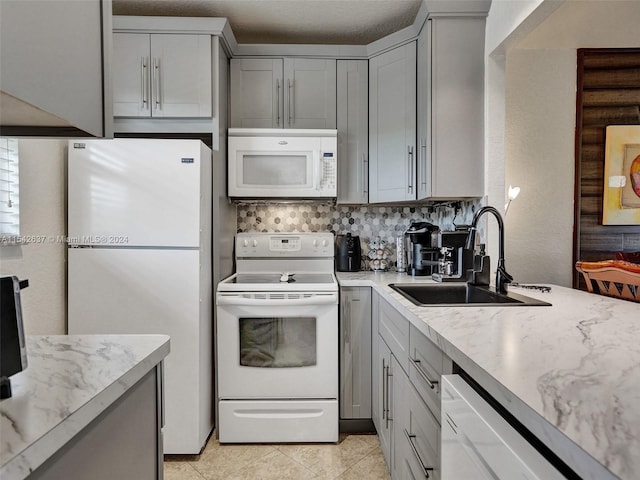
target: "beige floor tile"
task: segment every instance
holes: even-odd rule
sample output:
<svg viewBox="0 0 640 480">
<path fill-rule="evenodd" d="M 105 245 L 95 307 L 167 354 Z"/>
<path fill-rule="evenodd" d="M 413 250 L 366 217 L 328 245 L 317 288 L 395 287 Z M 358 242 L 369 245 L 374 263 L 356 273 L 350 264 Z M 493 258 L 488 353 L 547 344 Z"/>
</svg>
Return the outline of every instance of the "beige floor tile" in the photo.
<svg viewBox="0 0 640 480">
<path fill-rule="evenodd" d="M 292 459 L 277 450 L 269 454 L 235 472 L 227 477 L 228 480 L 311 480 L 317 478 L 314 473 Z"/>
<path fill-rule="evenodd" d="M 371 453 L 376 447 L 368 442 L 360 440 L 358 436 L 347 436 L 337 444 L 278 445 L 278 450 L 299 463 L 313 471 L 321 479 L 332 480 Z"/>
<path fill-rule="evenodd" d="M 202 454 L 185 456 L 166 456 L 165 461 L 165 480 L 322 480 L 389 480 L 377 435 L 351 435 L 341 434 L 338 444 L 229 444 L 221 445 L 214 437 L 210 438 Z"/>
<path fill-rule="evenodd" d="M 215 438 L 211 438 L 208 443 L 204 451 L 200 456 L 198 460 L 189 463 L 207 480 L 225 480 L 230 477 L 233 473 L 275 451 L 275 447 L 270 445 L 254 444 L 229 444 L 221 445 Z"/>
<path fill-rule="evenodd" d="M 353 437 L 372 446 L 372 447 L 376 447 L 379 448 L 380 444 L 378 436 L 375 434 L 352 434 L 348 437 Z"/>
<path fill-rule="evenodd" d="M 205 480 L 189 463 L 177 461 L 166 461 L 164 464 L 164 480 Z"/>
<path fill-rule="evenodd" d="M 372 453 L 350 468 L 337 478 L 337 480 L 388 480 L 390 479 L 384 459 L 381 453 L 377 450 Z"/>
</svg>

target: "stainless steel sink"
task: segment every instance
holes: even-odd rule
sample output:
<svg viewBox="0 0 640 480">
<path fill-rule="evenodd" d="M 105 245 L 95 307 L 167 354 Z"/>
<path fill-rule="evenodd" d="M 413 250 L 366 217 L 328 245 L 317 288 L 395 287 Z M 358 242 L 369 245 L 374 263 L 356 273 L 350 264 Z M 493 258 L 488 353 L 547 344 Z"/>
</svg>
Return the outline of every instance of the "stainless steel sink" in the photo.
<svg viewBox="0 0 640 480">
<path fill-rule="evenodd" d="M 421 306 L 550 306 L 550 303 L 533 298 L 511 292 L 505 294 L 499 293 L 488 287 L 470 285 L 466 283 L 441 283 L 437 284 L 389 284 L 389 286 L 415 304 Z"/>
</svg>

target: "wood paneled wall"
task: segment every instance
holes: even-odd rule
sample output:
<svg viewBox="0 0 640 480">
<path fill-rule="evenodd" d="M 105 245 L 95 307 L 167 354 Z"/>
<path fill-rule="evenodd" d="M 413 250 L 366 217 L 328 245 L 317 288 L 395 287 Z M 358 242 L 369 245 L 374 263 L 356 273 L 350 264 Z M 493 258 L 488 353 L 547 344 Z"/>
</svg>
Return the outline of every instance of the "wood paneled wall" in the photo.
<svg viewBox="0 0 640 480">
<path fill-rule="evenodd" d="M 609 125 L 640 125 L 640 49 L 579 49 L 578 54 L 576 121 L 576 162 L 574 240 L 574 260 L 598 260 L 615 258 L 615 251 L 640 251 L 640 226 L 602 226 L 602 215 L 605 145 L 605 128 Z M 586 289 L 582 276 L 574 271 L 574 288 Z"/>
</svg>

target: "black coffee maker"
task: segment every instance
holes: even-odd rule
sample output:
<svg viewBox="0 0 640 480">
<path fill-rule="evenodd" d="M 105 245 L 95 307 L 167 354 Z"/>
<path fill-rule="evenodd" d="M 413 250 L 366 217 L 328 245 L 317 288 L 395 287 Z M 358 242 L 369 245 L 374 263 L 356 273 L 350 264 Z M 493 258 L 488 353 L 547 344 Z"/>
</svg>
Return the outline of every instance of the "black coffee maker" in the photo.
<svg viewBox="0 0 640 480">
<path fill-rule="evenodd" d="M 437 236 L 439 232 L 439 227 L 428 222 L 416 222 L 411 224 L 405 233 L 405 237 L 407 256 L 407 272 L 412 275 L 417 276 L 431 275 L 438 271 L 439 259 L 439 249 L 437 246 Z"/>
<path fill-rule="evenodd" d="M 360 271 L 361 265 L 361 248 L 359 236 L 352 236 L 350 232 L 345 235 L 336 235 L 335 244 L 335 255 L 336 271 L 343 272 L 355 272 Z"/>
<path fill-rule="evenodd" d="M 465 248 L 468 235 L 468 227 L 464 226 L 458 226 L 455 231 L 445 231 L 439 232 L 438 236 L 437 245 L 439 249 L 439 264 L 438 271 L 433 273 L 432 278 L 439 282 L 446 282 L 465 281 L 467 270 L 473 268 L 473 251 Z"/>
</svg>

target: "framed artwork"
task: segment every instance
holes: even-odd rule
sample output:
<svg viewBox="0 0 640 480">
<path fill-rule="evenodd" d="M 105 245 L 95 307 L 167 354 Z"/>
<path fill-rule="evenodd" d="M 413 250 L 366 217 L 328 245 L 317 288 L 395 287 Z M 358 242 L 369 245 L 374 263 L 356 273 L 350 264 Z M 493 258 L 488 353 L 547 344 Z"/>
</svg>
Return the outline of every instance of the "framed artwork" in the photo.
<svg viewBox="0 0 640 480">
<path fill-rule="evenodd" d="M 626 125 L 622 126 L 607 126 L 606 131 L 606 138 L 603 201 L 603 225 L 640 225 L 640 125 Z"/>
</svg>

